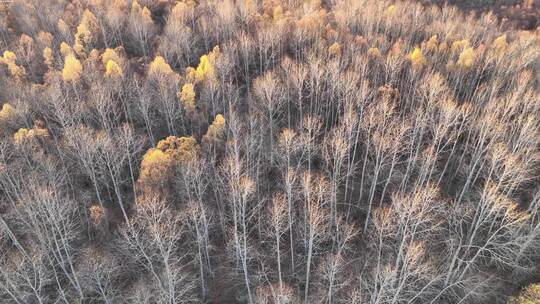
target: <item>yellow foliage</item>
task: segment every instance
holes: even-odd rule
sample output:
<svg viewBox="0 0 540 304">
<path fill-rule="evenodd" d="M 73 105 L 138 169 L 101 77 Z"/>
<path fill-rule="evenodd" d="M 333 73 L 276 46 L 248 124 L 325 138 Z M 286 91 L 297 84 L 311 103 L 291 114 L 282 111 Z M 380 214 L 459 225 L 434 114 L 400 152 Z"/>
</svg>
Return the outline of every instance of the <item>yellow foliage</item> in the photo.
<svg viewBox="0 0 540 304">
<path fill-rule="evenodd" d="M 142 185 L 150 183 L 154 181 L 159 181 L 164 174 L 166 175 L 171 167 L 172 160 L 170 156 L 163 151 L 159 149 L 155 148 L 151 148 L 144 155 L 141 163 L 139 181 Z"/>
<path fill-rule="evenodd" d="M 436 35 L 434 35 L 427 41 L 426 46 L 427 50 L 432 51 L 430 52 L 435 52 L 438 48 L 438 36 Z"/>
<path fill-rule="evenodd" d="M 179 21 L 184 21 L 185 18 L 188 13 L 189 9 L 193 7 L 187 5 L 185 2 L 177 2 L 173 9 L 171 11 L 171 16 L 172 16 L 176 19 L 181 20 Z"/>
<path fill-rule="evenodd" d="M 48 137 L 49 135 L 49 133 L 47 129 L 46 128 L 42 128 L 35 126 L 34 128 L 30 130 L 28 134 L 29 134 L 30 137 Z"/>
<path fill-rule="evenodd" d="M 305 15 L 301 17 L 301 19 L 296 22 L 297 27 L 301 30 L 308 32 L 315 32 L 319 29 L 318 28 L 322 26 L 322 21 L 324 18 L 325 13 L 326 15 L 326 11 L 321 9 L 322 10 L 312 12 Z"/>
<path fill-rule="evenodd" d="M 80 24 L 77 26 L 77 30 L 75 34 L 75 38 L 74 49 L 78 55 L 83 56 L 85 47 L 95 41 L 100 29 L 96 17 L 87 8 L 83 13 Z"/>
<path fill-rule="evenodd" d="M 141 17 L 144 24 L 152 24 L 151 12 L 150 11 L 146 6 L 142 7 L 141 6 L 136 0 L 132 2 L 131 10 L 131 14 L 140 16 Z"/>
<path fill-rule="evenodd" d="M 20 45 L 27 49 L 28 50 L 32 48 L 33 48 L 34 42 L 33 38 L 25 34 L 22 34 L 19 40 Z"/>
<path fill-rule="evenodd" d="M 474 49 L 472 48 L 465 48 L 461 53 L 457 62 L 458 65 L 462 67 L 468 68 L 474 65 L 475 60 L 475 56 Z"/>
<path fill-rule="evenodd" d="M 330 40 L 337 39 L 338 35 L 338 33 L 335 29 L 331 28 L 327 28 L 325 34 L 326 39 Z"/>
<path fill-rule="evenodd" d="M 160 56 L 156 56 L 154 60 L 151 62 L 149 67 L 148 74 L 152 76 L 165 75 L 170 75 L 174 74 L 174 72 L 171 68 L 169 64 L 166 62 L 164 58 Z"/>
<path fill-rule="evenodd" d="M 81 57 L 85 57 L 86 55 L 83 44 L 82 44 L 78 41 L 74 43 L 73 49 L 77 55 Z"/>
<path fill-rule="evenodd" d="M 3 59 L 4 63 L 9 64 L 9 63 L 13 63 L 14 64 L 17 59 L 16 55 L 13 52 L 9 51 L 5 51 L 3 54 Z"/>
<path fill-rule="evenodd" d="M 272 16 L 275 21 L 280 20 L 283 16 L 283 11 L 282 7 L 278 5 L 273 10 Z"/>
<path fill-rule="evenodd" d="M 114 49 L 108 48 L 103 52 L 102 56 L 101 54 L 102 59 L 102 63 L 105 65 L 111 60 L 115 62 L 116 63 L 121 64 L 122 62 L 121 58 L 120 57 Z"/>
<path fill-rule="evenodd" d="M 513 297 L 509 300 L 509 304 L 536 304 L 540 303 L 540 284 L 532 284 L 527 287 L 521 291 L 519 295 L 517 297 Z"/>
<path fill-rule="evenodd" d="M 415 48 L 411 53 L 409 56 L 409 58 L 411 62 L 413 67 L 419 67 L 423 66 L 426 62 L 426 60 L 422 53 L 421 49 L 417 47 L 415 47 Z"/>
<path fill-rule="evenodd" d="M 22 78 L 25 74 L 25 69 L 22 67 L 17 65 L 16 62 L 17 58 L 15 54 L 13 52 L 9 51 L 5 51 L 2 58 L 1 62 L 2 62 L 8 66 L 8 69 L 11 75 L 17 78 Z"/>
<path fill-rule="evenodd" d="M 141 165 L 141 171 L 147 170 L 152 167 L 156 167 L 164 165 L 167 165 L 170 160 L 170 156 L 165 153 L 162 150 L 153 148 L 147 151 L 144 156 Z"/>
<path fill-rule="evenodd" d="M 395 14 L 396 10 L 396 9 L 395 5 L 391 5 L 387 8 L 385 13 L 390 16 Z"/>
<path fill-rule="evenodd" d="M 67 57 L 69 55 L 74 53 L 72 48 L 65 42 L 62 42 L 60 45 L 60 53 L 61 53 L 63 57 Z"/>
<path fill-rule="evenodd" d="M 140 14 L 141 10 L 142 12 L 142 7 L 140 5 L 137 1 L 138 0 L 134 0 L 132 3 L 131 9 L 131 13 L 134 14 Z"/>
<path fill-rule="evenodd" d="M 53 53 L 51 48 L 47 47 L 46 46 L 43 50 L 43 55 L 45 62 L 46 65 L 50 67 L 52 67 L 54 63 L 54 58 Z"/>
<path fill-rule="evenodd" d="M 160 150 L 171 157 L 171 159 L 179 163 L 184 163 L 193 160 L 197 158 L 200 152 L 200 148 L 196 140 L 192 137 L 182 137 L 170 136 L 165 139 L 157 143 L 156 149 Z"/>
<path fill-rule="evenodd" d="M 194 137 L 182 137 L 170 136 L 158 142 L 157 146 L 148 150 L 143 157 L 141 164 L 140 180 L 144 183 L 157 179 L 171 169 L 175 167 L 197 159 L 200 153 L 200 148 Z"/>
<path fill-rule="evenodd" d="M 339 43 L 335 42 L 335 43 L 331 45 L 328 49 L 329 54 L 336 56 L 340 55 L 342 51 L 341 46 Z"/>
<path fill-rule="evenodd" d="M 507 43 L 506 34 L 503 34 L 503 35 L 497 38 L 493 41 L 492 48 L 499 54 L 505 51 L 508 45 Z"/>
<path fill-rule="evenodd" d="M 70 32 L 69 27 L 65 22 L 63 19 L 59 19 L 58 23 L 57 21 L 57 26 L 60 32 L 64 34 L 68 34 Z"/>
<path fill-rule="evenodd" d="M 224 138 L 226 130 L 225 125 L 226 127 L 226 121 L 222 115 L 218 113 L 215 117 L 213 122 L 209 127 L 206 134 L 203 138 L 203 140 L 208 140 L 213 139 L 215 140 Z"/>
<path fill-rule="evenodd" d="M 14 142 L 18 144 L 22 143 L 28 136 L 29 130 L 26 128 L 20 128 L 13 136 Z"/>
<path fill-rule="evenodd" d="M 451 46 L 451 51 L 454 52 L 463 50 L 469 47 L 469 41 L 466 39 L 462 39 L 464 40 L 458 40 L 453 42 Z"/>
<path fill-rule="evenodd" d="M 187 78 L 194 81 L 195 79 L 196 69 L 192 67 L 187 67 L 186 70 L 186 78 Z"/>
<path fill-rule="evenodd" d="M 14 106 L 13 108 L 9 103 L 4 103 L 1 110 L 0 111 L 0 121 L 4 121 L 8 119 L 14 114 L 15 110 Z"/>
<path fill-rule="evenodd" d="M 201 81 L 204 79 L 205 75 L 207 75 L 213 72 L 213 68 L 209 60 L 207 55 L 202 55 L 204 56 L 201 56 L 199 65 L 196 70 L 197 80 Z"/>
<path fill-rule="evenodd" d="M 185 83 L 187 84 L 184 84 L 179 95 L 180 100 L 187 112 L 193 113 L 195 110 L 195 106 L 196 102 L 195 98 L 196 96 L 194 88 L 194 85 L 190 83 Z"/>
<path fill-rule="evenodd" d="M 100 60 L 100 52 L 96 49 L 92 49 L 89 54 L 87 60 L 88 61 L 94 63 L 98 63 Z"/>
<path fill-rule="evenodd" d="M 115 61 L 111 60 L 109 60 L 106 65 L 105 71 L 105 75 L 108 77 L 114 78 L 115 77 L 122 77 L 123 75 L 122 69 L 121 68 Z"/>
<path fill-rule="evenodd" d="M 93 13 L 90 10 L 86 9 L 83 13 L 80 23 L 85 25 L 89 31 L 94 32 L 98 30 L 99 30 L 99 25 L 97 19 Z"/>
<path fill-rule="evenodd" d="M 211 62 L 215 62 L 219 56 L 220 54 L 220 50 L 219 46 L 215 46 L 212 51 L 208 54 L 209 59 Z"/>
<path fill-rule="evenodd" d="M 201 82 L 207 79 L 214 77 L 214 68 L 213 64 L 219 55 L 220 51 L 217 45 L 211 52 L 206 55 L 201 56 L 199 64 L 196 69 L 190 68 L 186 70 L 187 77 L 197 82 Z"/>
<path fill-rule="evenodd" d="M 14 141 L 16 144 L 20 144 L 24 142 L 26 140 L 28 140 L 36 138 L 41 138 L 48 137 L 49 133 L 47 129 L 36 126 L 33 126 L 35 127 L 31 129 L 23 128 L 19 129 L 13 136 Z"/>
<path fill-rule="evenodd" d="M 15 64 L 12 64 L 8 65 L 8 70 L 9 70 L 11 75 L 17 78 L 20 78 L 24 76 L 25 74 L 25 69 L 22 67 Z"/>
<path fill-rule="evenodd" d="M 77 26 L 77 31 L 75 35 L 75 40 L 77 44 L 88 43 L 91 41 L 92 35 L 86 24 L 82 23 Z"/>
<path fill-rule="evenodd" d="M 381 53 L 378 48 L 369 48 L 367 52 L 367 55 L 372 58 L 377 58 L 381 57 Z"/>
<path fill-rule="evenodd" d="M 52 46 L 53 37 L 51 33 L 42 31 L 41 30 L 38 34 L 38 41 L 45 46 L 50 47 Z"/>
<path fill-rule="evenodd" d="M 141 12 L 141 15 L 145 24 L 152 24 L 151 12 L 150 11 L 147 7 L 144 7 Z"/>
<path fill-rule="evenodd" d="M 80 79 L 82 71 L 82 66 L 78 59 L 75 58 L 75 56 L 70 54 L 65 58 L 63 71 L 62 72 L 62 76 L 63 80 L 67 82 L 72 81 L 77 81 Z"/>
</svg>

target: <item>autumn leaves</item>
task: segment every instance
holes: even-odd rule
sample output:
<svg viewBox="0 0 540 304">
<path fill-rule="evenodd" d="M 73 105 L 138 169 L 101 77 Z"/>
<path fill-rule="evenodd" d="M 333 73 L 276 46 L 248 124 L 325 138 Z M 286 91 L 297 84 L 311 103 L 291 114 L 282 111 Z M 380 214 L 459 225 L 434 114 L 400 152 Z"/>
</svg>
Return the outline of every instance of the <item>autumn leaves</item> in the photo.
<svg viewBox="0 0 540 304">
<path fill-rule="evenodd" d="M 184 83 L 177 95 L 179 102 L 182 106 L 188 119 L 196 119 L 199 112 L 196 90 L 196 86 L 204 86 L 206 82 L 215 81 L 214 68 L 215 63 L 219 55 L 219 48 L 216 46 L 209 54 L 201 56 L 197 68 L 187 67 L 185 76 L 180 76 L 166 63 L 164 58 L 158 55 L 149 65 L 148 72 L 148 77 L 163 82 L 163 78 L 170 79 L 182 79 Z M 141 164 L 141 173 L 139 181 L 142 185 L 150 183 L 151 184 L 150 180 L 160 179 L 164 172 L 191 161 L 197 161 L 200 153 L 200 147 L 196 140 L 192 137 L 180 137 L 170 136 L 158 143 L 156 148 L 150 149 L 145 155 Z M 202 136 L 202 141 L 208 148 L 215 146 L 224 144 L 226 132 L 225 119 L 221 114 L 217 114 L 214 119 L 213 123 L 209 126 L 206 135 Z"/>
</svg>

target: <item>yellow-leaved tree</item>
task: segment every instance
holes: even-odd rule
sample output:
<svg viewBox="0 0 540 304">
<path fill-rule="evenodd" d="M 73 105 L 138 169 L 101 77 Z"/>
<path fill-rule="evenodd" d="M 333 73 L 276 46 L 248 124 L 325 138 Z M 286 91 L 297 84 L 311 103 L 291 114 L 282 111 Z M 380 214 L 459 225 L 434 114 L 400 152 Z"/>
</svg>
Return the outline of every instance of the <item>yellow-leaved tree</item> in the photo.
<svg viewBox="0 0 540 304">
<path fill-rule="evenodd" d="M 177 20 L 181 22 L 184 22 L 188 15 L 193 14 L 194 5 L 193 3 L 180 1 L 181 2 L 177 2 L 171 11 L 171 16 L 173 16 L 175 20 Z"/>
<path fill-rule="evenodd" d="M 460 54 L 457 62 L 458 66 L 465 68 L 469 68 L 473 66 L 475 61 L 475 56 L 474 49 L 470 47 L 468 47 L 463 50 Z"/>
<path fill-rule="evenodd" d="M 513 297 L 509 300 L 509 304 L 536 304 L 540 303 L 540 284 L 531 284 L 525 288 L 520 292 L 518 296 L 514 297 Z"/>
<path fill-rule="evenodd" d="M 206 55 L 200 57 L 199 65 L 195 69 L 191 67 L 187 68 L 186 73 L 188 78 L 196 82 L 201 82 L 205 80 L 210 79 L 214 77 L 214 64 L 220 53 L 219 46 L 216 46 L 211 52 Z"/>
<path fill-rule="evenodd" d="M 60 47 L 60 52 L 63 57 L 67 57 L 68 55 L 72 55 L 74 52 L 72 48 L 65 42 L 61 42 Z"/>
<path fill-rule="evenodd" d="M 154 59 L 150 64 L 149 66 L 148 73 L 149 76 L 157 76 L 155 77 L 164 76 L 171 76 L 175 74 L 175 73 L 170 66 L 165 60 L 163 57 L 158 55 Z"/>
<path fill-rule="evenodd" d="M 464 39 L 462 40 L 458 40 L 453 42 L 451 46 L 451 51 L 454 52 L 461 51 L 467 49 L 469 46 L 469 41 L 468 39 Z"/>
<path fill-rule="evenodd" d="M 80 62 L 74 55 L 70 54 L 65 58 L 64 65 L 62 72 L 62 77 L 64 81 L 69 82 L 75 82 L 79 80 L 81 76 L 82 70 L 82 66 Z"/>
<path fill-rule="evenodd" d="M 75 40 L 74 49 L 77 54 L 83 55 L 86 47 L 96 42 L 99 36 L 100 28 L 97 19 L 93 13 L 87 9 L 83 13 L 80 23 L 77 27 L 77 30 L 75 34 Z"/>
<path fill-rule="evenodd" d="M 329 46 L 328 51 L 330 55 L 336 56 L 341 55 L 342 50 L 341 45 L 337 42 L 336 42 Z"/>
<path fill-rule="evenodd" d="M 507 48 L 508 45 L 507 40 L 506 34 L 503 34 L 503 35 L 499 37 L 494 40 L 491 47 L 495 52 L 498 55 L 502 54 Z"/>
<path fill-rule="evenodd" d="M 0 123 L 8 121 L 13 115 L 15 112 L 15 108 L 8 103 L 4 103 L 2 106 L 2 108 L 0 111 Z"/>
<path fill-rule="evenodd" d="M 437 35 L 433 35 L 426 43 L 426 49 L 429 51 L 434 52 L 438 50 L 439 46 L 438 40 L 438 36 Z"/>
<path fill-rule="evenodd" d="M 38 138 L 45 138 L 49 136 L 49 131 L 44 126 L 42 122 L 38 121 L 37 121 L 32 129 L 22 128 L 21 128 L 13 135 L 13 139 L 16 144 L 21 144 L 26 141 Z"/>
<path fill-rule="evenodd" d="M 418 68 L 421 67 L 426 64 L 426 60 L 420 48 L 416 47 L 415 47 L 413 51 L 408 56 L 411 63 L 414 68 Z"/>
<path fill-rule="evenodd" d="M 17 57 L 14 52 L 8 51 L 3 52 L 3 56 L 0 61 L 1 62 L 7 65 L 8 69 L 8 70 L 12 76 L 13 76 L 17 79 L 24 77 L 25 73 L 25 69 L 16 63 Z"/>
<path fill-rule="evenodd" d="M 150 10 L 145 6 L 143 7 L 135 0 L 132 3 L 131 10 L 131 14 L 140 16 L 142 18 L 142 22 L 146 25 L 150 25 L 153 23 Z"/>
<path fill-rule="evenodd" d="M 105 74 L 106 76 L 110 78 L 121 78 L 123 75 L 122 69 L 121 68 L 115 61 L 111 60 L 110 60 L 106 63 Z"/>
<path fill-rule="evenodd" d="M 69 27 L 63 19 L 59 19 L 57 23 L 57 27 L 60 33 L 61 33 L 65 36 L 66 36 L 70 35 L 70 31 Z"/>
<path fill-rule="evenodd" d="M 29 130 L 26 128 L 20 128 L 13 136 L 14 142 L 17 144 L 21 144 L 28 136 Z"/>
<path fill-rule="evenodd" d="M 208 145 L 209 144 L 215 146 L 223 146 L 225 141 L 226 133 L 226 121 L 222 114 L 217 114 L 214 119 L 212 123 L 208 128 L 207 133 L 204 135 L 202 140 L 204 144 Z"/>
<path fill-rule="evenodd" d="M 187 83 L 183 85 L 181 90 L 178 94 L 178 96 L 185 110 L 188 114 L 188 115 L 192 115 L 195 112 L 196 108 L 196 95 L 194 85 L 190 83 Z"/>
<path fill-rule="evenodd" d="M 165 139 L 159 141 L 155 148 L 149 149 L 145 154 L 142 159 L 139 179 L 139 183 L 143 189 L 151 190 L 157 186 L 165 184 L 167 179 L 174 170 L 180 166 L 189 162 L 197 160 L 200 154 L 200 147 L 196 140 L 192 137 L 182 137 L 170 136 Z"/>
<path fill-rule="evenodd" d="M 12 52 L 7 50 L 5 52 L 4 50 L 3 56 L 2 58 L 4 63 L 15 63 L 16 59 L 17 61 L 17 56 Z"/>
<path fill-rule="evenodd" d="M 123 60 L 115 49 L 107 48 L 103 53 L 101 56 L 101 58 L 103 65 L 105 65 L 111 60 L 118 64 L 123 64 Z"/>
<path fill-rule="evenodd" d="M 44 46 L 50 47 L 52 46 L 53 36 L 51 33 L 43 31 L 40 31 L 38 34 L 37 41 Z"/>
<path fill-rule="evenodd" d="M 135 1 L 132 1 L 131 9 L 131 13 L 134 14 L 140 14 L 142 10 L 142 8 L 140 4 L 139 4 L 137 0 L 133 0 Z"/>
<path fill-rule="evenodd" d="M 379 49 L 375 47 L 374 47 L 367 49 L 367 54 L 369 58 L 375 59 L 380 58 L 382 55 Z"/>
<path fill-rule="evenodd" d="M 393 16 L 396 12 L 396 7 L 395 5 L 391 5 L 386 9 L 385 14 L 388 16 Z"/>
<path fill-rule="evenodd" d="M 272 12 L 272 17 L 274 21 L 279 21 L 283 16 L 283 10 L 281 6 L 279 5 L 275 7 Z"/>
<path fill-rule="evenodd" d="M 48 47 L 45 47 L 43 50 L 43 56 L 45 64 L 51 69 L 53 67 L 54 63 L 54 57 L 52 49 Z"/>
</svg>

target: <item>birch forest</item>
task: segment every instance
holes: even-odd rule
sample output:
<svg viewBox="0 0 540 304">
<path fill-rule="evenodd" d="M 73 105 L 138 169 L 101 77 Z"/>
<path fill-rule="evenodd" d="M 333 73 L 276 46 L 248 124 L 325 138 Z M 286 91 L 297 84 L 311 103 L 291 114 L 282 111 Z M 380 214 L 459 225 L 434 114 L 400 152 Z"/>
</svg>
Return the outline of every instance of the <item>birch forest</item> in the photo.
<svg viewBox="0 0 540 304">
<path fill-rule="evenodd" d="M 527 30 L 504 25 L 506 20 L 488 9 L 478 14 L 447 3 L 407 0 L 0 0 L 0 303 L 13 304 L 436 304 L 540 304 L 540 28 Z M 540 12 L 539 1 L 520 1 L 532 11 Z"/>
</svg>

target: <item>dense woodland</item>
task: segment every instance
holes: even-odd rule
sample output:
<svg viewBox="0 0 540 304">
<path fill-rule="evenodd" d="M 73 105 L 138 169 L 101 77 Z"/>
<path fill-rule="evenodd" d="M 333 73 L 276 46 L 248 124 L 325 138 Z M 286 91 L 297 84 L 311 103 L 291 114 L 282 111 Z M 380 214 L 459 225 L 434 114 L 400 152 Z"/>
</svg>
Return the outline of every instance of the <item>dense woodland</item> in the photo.
<svg viewBox="0 0 540 304">
<path fill-rule="evenodd" d="M 495 15 L 468 16 L 452 6 L 427 6 L 414 2 L 375 0 L 235 0 L 133 0 L 17 0 L 0 2 L 0 302 L 21 304 L 74 303 L 245 303 L 254 304 L 341 303 L 402 304 L 539 303 L 540 251 L 540 39 L 539 33 L 502 29 Z"/>
</svg>

